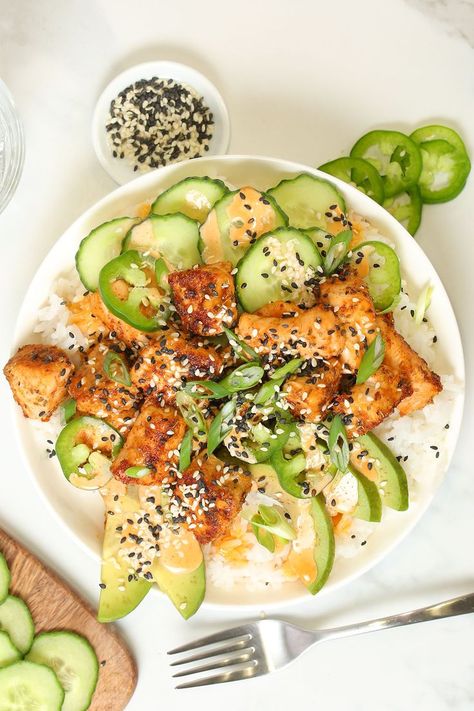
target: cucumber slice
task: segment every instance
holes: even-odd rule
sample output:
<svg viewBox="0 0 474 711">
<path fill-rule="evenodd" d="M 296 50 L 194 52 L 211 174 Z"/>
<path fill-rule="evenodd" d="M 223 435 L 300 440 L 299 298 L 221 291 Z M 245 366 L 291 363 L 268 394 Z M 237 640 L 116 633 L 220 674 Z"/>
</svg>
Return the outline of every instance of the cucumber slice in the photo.
<svg viewBox="0 0 474 711">
<path fill-rule="evenodd" d="M 177 213 L 170 215 L 153 215 L 131 229 L 123 242 L 122 251 L 135 250 L 148 253 L 155 258 L 163 257 L 170 266 L 176 269 L 187 269 L 202 262 L 198 247 L 199 237 L 199 226 L 197 222 L 182 214 Z"/>
<path fill-rule="evenodd" d="M 102 224 L 90 232 L 81 242 L 75 257 L 76 267 L 82 282 L 88 291 L 96 291 L 98 287 L 99 275 L 103 266 L 120 254 L 124 237 L 134 224 L 138 222 L 139 218 L 121 217 Z"/>
<path fill-rule="evenodd" d="M 6 560 L 0 552 L 0 604 L 2 604 L 8 595 L 8 592 L 11 580 L 11 575 Z"/>
<path fill-rule="evenodd" d="M 291 226 L 296 228 L 307 229 L 313 227 L 318 227 L 331 232 L 331 225 L 341 221 L 339 212 L 346 213 L 346 204 L 340 192 L 329 182 L 309 174 L 302 173 L 294 178 L 282 180 L 279 184 L 269 190 L 268 194 L 275 199 L 278 204 L 287 215 Z"/>
<path fill-rule="evenodd" d="M 225 184 L 220 180 L 207 177 L 191 177 L 183 180 L 174 185 L 158 196 L 152 206 L 152 213 L 159 215 L 181 213 L 198 222 L 203 223 L 215 203 L 229 192 Z"/>
<path fill-rule="evenodd" d="M 272 198 L 254 188 L 247 186 L 227 194 L 217 202 L 200 231 L 201 240 L 200 245 L 201 252 L 204 262 L 210 264 L 223 261 L 230 261 L 234 267 L 249 248 L 260 236 L 288 223 L 287 217 Z"/>
<path fill-rule="evenodd" d="M 351 460 L 355 468 L 364 473 L 372 476 L 378 488 L 384 504 L 398 511 L 407 510 L 409 505 L 409 497 L 407 477 L 404 470 L 387 445 L 378 439 L 372 432 L 355 439 Z M 367 469 L 370 462 L 371 468 Z"/>
<path fill-rule="evenodd" d="M 306 233 L 296 229 L 283 227 L 261 237 L 248 251 L 239 263 L 236 277 L 236 285 L 238 297 L 243 309 L 248 312 L 253 312 L 264 305 L 279 300 L 308 305 L 312 305 L 314 301 L 312 288 L 317 275 L 322 273 L 322 259 L 312 240 Z M 277 260 L 277 267 L 273 261 Z M 296 288 L 291 284 L 297 284 Z"/>
<path fill-rule="evenodd" d="M 380 522 L 382 517 L 382 501 L 376 484 L 358 471 L 353 466 L 349 465 L 349 470 L 357 480 L 358 484 L 358 503 L 356 508 L 353 513 L 353 517 L 371 522 Z"/>
<path fill-rule="evenodd" d="M 97 683 L 99 666 L 95 651 L 86 639 L 79 635 L 68 631 L 58 631 L 56 632 L 45 632 L 36 637 L 26 659 L 31 662 L 44 665 L 54 671 L 66 693 L 61 711 L 85 711 L 89 708 Z"/>
<path fill-rule="evenodd" d="M 34 623 L 30 612 L 26 604 L 20 598 L 9 595 L 0 607 L 0 630 L 4 630 L 8 633 L 13 644 L 22 654 L 26 654 L 29 650 L 33 641 L 34 633 Z"/>
<path fill-rule="evenodd" d="M 0 668 L 6 667 L 20 660 L 22 656 L 18 650 L 13 644 L 7 632 L 1 630 L 0 635 Z"/>
<path fill-rule="evenodd" d="M 27 661 L 21 661 L 0 670 L 0 711 L 61 711 L 64 698 L 64 692 L 55 673 L 47 667 Z"/>
<path fill-rule="evenodd" d="M 315 533 L 314 556 L 317 572 L 316 577 L 312 582 L 307 585 L 309 592 L 314 595 L 324 586 L 331 572 L 333 566 L 335 555 L 335 542 L 333 528 L 331 520 L 326 508 L 324 495 L 321 493 L 311 499 L 311 514 L 313 521 Z"/>
</svg>

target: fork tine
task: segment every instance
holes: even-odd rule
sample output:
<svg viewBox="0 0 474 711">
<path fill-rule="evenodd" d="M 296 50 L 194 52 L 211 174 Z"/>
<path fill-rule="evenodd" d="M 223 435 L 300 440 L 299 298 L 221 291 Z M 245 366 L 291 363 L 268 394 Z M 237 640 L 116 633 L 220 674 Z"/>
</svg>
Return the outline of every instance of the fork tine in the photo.
<svg viewBox="0 0 474 711">
<path fill-rule="evenodd" d="M 252 665 L 238 670 L 224 672 L 223 674 L 202 678 L 181 684 L 175 687 L 177 689 L 182 689 L 205 686 L 208 685 L 238 681 L 258 676 L 264 673 L 264 669 L 259 669 L 256 662 Z"/>
<path fill-rule="evenodd" d="M 218 659 L 215 659 L 208 664 L 204 664 L 200 666 L 194 667 L 180 671 L 172 675 L 175 678 L 186 676 L 192 674 L 196 674 L 222 668 L 228 666 L 236 665 L 251 661 L 254 650 L 255 649 L 252 648 L 243 650 L 236 656 L 230 656 Z"/>
<path fill-rule="evenodd" d="M 208 649 L 205 647 L 196 654 L 186 656 L 169 663 L 172 667 L 190 663 L 217 656 L 229 654 L 233 652 L 241 651 L 242 648 L 247 646 L 250 640 L 245 639 L 237 640 L 232 644 Z"/>
<path fill-rule="evenodd" d="M 249 641 L 251 639 L 250 626 L 243 625 L 222 631 L 193 641 L 189 643 L 173 649 L 167 652 L 167 654 L 171 655 L 193 650 L 205 646 L 229 640 L 234 638 L 248 636 Z"/>
</svg>

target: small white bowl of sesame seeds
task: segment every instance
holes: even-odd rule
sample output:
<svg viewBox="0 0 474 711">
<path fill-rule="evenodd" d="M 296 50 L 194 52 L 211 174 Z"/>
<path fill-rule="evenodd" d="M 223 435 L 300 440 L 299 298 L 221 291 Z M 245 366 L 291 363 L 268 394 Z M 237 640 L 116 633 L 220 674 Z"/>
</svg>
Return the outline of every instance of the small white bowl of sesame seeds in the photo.
<svg viewBox="0 0 474 711">
<path fill-rule="evenodd" d="M 191 158 L 227 153 L 230 137 L 230 124 L 227 108 L 217 88 L 203 75 L 195 69 L 179 63 L 168 61 L 155 61 L 134 66 L 121 73 L 108 84 L 97 101 L 92 121 L 92 136 L 95 152 L 102 166 L 116 183 L 124 184 L 150 170 Z"/>
</svg>

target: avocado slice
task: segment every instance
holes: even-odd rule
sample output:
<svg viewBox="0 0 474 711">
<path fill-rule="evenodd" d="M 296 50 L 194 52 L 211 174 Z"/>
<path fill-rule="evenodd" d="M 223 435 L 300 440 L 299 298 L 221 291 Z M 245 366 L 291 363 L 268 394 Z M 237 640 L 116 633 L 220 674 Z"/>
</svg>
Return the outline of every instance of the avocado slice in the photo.
<svg viewBox="0 0 474 711">
<path fill-rule="evenodd" d="M 196 613 L 204 599 L 206 587 L 205 564 L 203 560 L 197 569 L 191 572 L 181 573 L 171 572 L 160 563 L 156 558 L 151 567 L 152 574 L 161 591 L 167 595 L 173 604 L 182 616 L 186 620 Z"/>
<path fill-rule="evenodd" d="M 374 434 L 370 432 L 354 441 L 361 446 L 352 454 L 351 461 L 355 468 L 364 473 L 368 463 L 363 459 L 357 459 L 357 453 L 366 451 L 369 458 L 374 460 L 371 474 L 381 493 L 384 504 L 398 511 L 404 511 L 408 509 L 409 501 L 408 483 L 406 473 L 387 445 L 378 439 Z"/>
<path fill-rule="evenodd" d="M 151 588 L 152 584 L 142 578 L 128 580 L 129 571 L 125 560 L 118 556 L 120 545 L 120 537 L 117 533 L 116 528 L 124 523 L 129 514 L 140 509 L 139 501 L 128 494 L 122 494 L 114 504 L 115 513 L 106 515 L 105 530 L 103 545 L 101 576 L 101 589 L 97 619 L 103 623 L 110 622 L 123 617 L 136 608 Z M 107 511 L 111 510 L 106 506 Z"/>
<path fill-rule="evenodd" d="M 317 572 L 316 578 L 307 585 L 309 592 L 314 595 L 324 586 L 331 572 L 333 566 L 335 554 L 335 542 L 333 528 L 331 520 L 326 508 L 324 495 L 321 493 L 311 499 L 311 515 L 313 519 L 315 534 L 314 556 Z"/>
<path fill-rule="evenodd" d="M 380 522 L 382 517 L 382 501 L 378 489 L 377 484 L 372 481 L 358 471 L 358 470 L 349 463 L 348 471 L 357 479 L 358 485 L 358 502 L 356 508 L 353 513 L 353 517 L 372 522 Z"/>
</svg>

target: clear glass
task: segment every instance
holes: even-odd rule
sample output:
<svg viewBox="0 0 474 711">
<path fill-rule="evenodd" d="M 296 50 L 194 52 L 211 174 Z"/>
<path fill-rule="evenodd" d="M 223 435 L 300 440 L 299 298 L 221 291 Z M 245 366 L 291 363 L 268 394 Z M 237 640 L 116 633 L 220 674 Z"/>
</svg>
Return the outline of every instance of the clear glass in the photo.
<svg viewBox="0 0 474 711">
<path fill-rule="evenodd" d="M 22 172 L 24 157 L 24 138 L 23 129 L 11 95 L 4 83 L 0 79 L 0 213 L 2 212 L 12 197 L 17 187 Z"/>
</svg>

